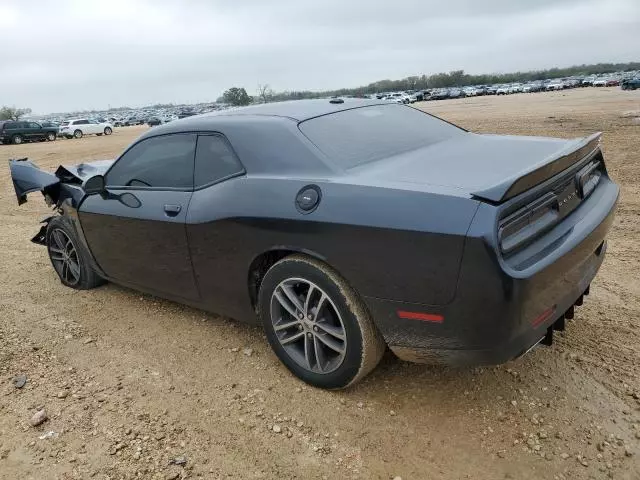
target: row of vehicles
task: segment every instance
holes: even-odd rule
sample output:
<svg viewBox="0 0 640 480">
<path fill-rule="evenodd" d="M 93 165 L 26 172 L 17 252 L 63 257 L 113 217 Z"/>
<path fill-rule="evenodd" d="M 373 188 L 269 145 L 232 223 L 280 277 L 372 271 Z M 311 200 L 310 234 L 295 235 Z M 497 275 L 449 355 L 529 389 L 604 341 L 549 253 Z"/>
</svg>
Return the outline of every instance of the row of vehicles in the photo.
<svg viewBox="0 0 640 480">
<path fill-rule="evenodd" d="M 7 121 L 0 121 L 0 143 L 5 144 L 21 144 L 26 142 L 41 141 L 55 141 L 57 137 L 74 138 L 79 139 L 86 135 L 111 135 L 113 132 L 113 126 L 109 123 L 83 118 L 85 119 L 73 119 L 67 120 L 59 124 L 46 121 L 39 122 L 26 120 L 15 121 L 11 120 Z"/>
<path fill-rule="evenodd" d="M 397 103 L 409 104 L 418 101 L 439 100 L 470 97 L 486 95 L 508 95 L 516 93 L 533 93 L 547 91 L 556 91 L 580 87 L 608 87 L 619 86 L 623 89 L 628 90 L 640 88 L 640 72 L 631 72 L 624 74 L 617 74 L 605 76 L 590 76 L 584 77 L 580 76 L 565 78 L 541 80 L 523 83 L 515 83 L 491 85 L 480 85 L 461 87 L 440 88 L 424 90 L 411 90 L 396 92 L 386 92 L 366 96 L 370 98 L 388 100 Z"/>
</svg>

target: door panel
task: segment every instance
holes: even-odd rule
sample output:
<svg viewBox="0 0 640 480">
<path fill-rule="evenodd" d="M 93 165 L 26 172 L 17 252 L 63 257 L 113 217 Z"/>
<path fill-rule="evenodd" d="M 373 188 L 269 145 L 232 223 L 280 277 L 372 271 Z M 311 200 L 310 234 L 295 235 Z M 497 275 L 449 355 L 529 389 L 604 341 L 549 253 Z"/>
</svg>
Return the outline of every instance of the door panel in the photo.
<svg viewBox="0 0 640 480">
<path fill-rule="evenodd" d="M 192 192 L 136 190 L 114 190 L 109 191 L 106 199 L 99 195 L 93 195 L 86 198 L 79 208 L 80 222 L 89 247 L 97 263 L 109 277 L 116 281 L 135 284 L 155 291 L 194 300 L 198 298 L 187 241 L 185 219 Z"/>
</svg>

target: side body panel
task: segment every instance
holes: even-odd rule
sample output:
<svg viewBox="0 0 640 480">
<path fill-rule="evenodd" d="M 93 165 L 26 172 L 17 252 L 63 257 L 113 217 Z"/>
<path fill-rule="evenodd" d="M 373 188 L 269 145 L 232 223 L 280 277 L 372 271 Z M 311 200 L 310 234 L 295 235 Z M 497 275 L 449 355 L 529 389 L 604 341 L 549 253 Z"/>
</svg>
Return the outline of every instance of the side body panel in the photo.
<svg viewBox="0 0 640 480">
<path fill-rule="evenodd" d="M 433 304 L 445 304 L 453 300 L 466 232 L 478 206 L 477 202 L 466 199 L 424 193 L 327 182 L 316 182 L 322 193 L 319 207 L 311 214 L 303 215 L 295 208 L 295 196 L 309 181 L 289 179 L 239 177 L 193 193 L 187 217 L 187 232 L 195 273 L 203 304 L 207 309 L 245 320 L 255 320 L 249 293 L 249 269 L 255 258 L 273 249 L 306 252 L 322 259 L 340 272 L 361 295 Z"/>
<path fill-rule="evenodd" d="M 185 218 L 192 192 L 130 190 L 126 192 L 114 192 L 106 198 L 96 195 L 86 197 L 79 209 L 79 216 L 83 232 L 90 250 L 97 264 L 110 280 L 133 285 L 165 295 L 192 300 L 199 299 L 193 274 L 185 230 Z M 167 216 L 164 205 L 180 205 L 180 212 L 174 216 Z"/>
</svg>

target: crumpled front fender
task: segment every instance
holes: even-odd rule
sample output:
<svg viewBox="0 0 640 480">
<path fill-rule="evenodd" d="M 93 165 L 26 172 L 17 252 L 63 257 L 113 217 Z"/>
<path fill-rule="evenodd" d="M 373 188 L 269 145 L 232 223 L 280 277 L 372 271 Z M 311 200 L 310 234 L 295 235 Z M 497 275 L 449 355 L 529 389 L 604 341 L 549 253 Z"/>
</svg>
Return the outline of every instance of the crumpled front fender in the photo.
<svg viewBox="0 0 640 480">
<path fill-rule="evenodd" d="M 42 191 L 44 195 L 49 195 L 54 202 L 57 201 L 59 191 L 60 179 L 54 174 L 41 170 L 33 163 L 24 157 L 23 159 L 9 160 L 11 177 L 19 206 L 27 201 L 27 194 L 36 191 Z"/>
</svg>

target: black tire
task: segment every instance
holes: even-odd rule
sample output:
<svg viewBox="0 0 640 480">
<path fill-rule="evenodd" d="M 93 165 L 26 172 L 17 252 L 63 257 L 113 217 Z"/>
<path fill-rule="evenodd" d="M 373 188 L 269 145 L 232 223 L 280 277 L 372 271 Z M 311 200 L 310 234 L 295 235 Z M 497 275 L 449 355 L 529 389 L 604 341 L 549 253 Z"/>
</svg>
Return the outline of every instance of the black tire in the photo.
<svg viewBox="0 0 640 480">
<path fill-rule="evenodd" d="M 79 239 L 68 217 L 58 216 L 52 219 L 47 226 L 46 239 L 47 248 L 50 260 L 54 269 L 58 275 L 61 282 L 66 286 L 80 290 L 86 290 L 94 288 L 105 283 L 104 279 L 99 276 L 91 267 L 90 254 Z M 76 268 L 72 268 L 64 265 L 65 252 L 67 258 L 71 259 Z M 70 245 L 73 251 L 62 246 Z"/>
<path fill-rule="evenodd" d="M 24 138 L 20 135 L 14 135 L 11 140 L 13 144 L 20 144 L 24 143 Z"/>
<path fill-rule="evenodd" d="M 310 385 L 326 389 L 338 389 L 347 387 L 359 381 L 377 366 L 386 348 L 385 342 L 372 320 L 365 306 L 353 288 L 333 269 L 320 261 L 301 255 L 292 255 L 279 261 L 268 270 L 261 282 L 258 299 L 258 314 L 265 328 L 267 338 L 276 355 L 293 374 Z M 299 325 L 283 328 L 283 323 L 297 322 L 299 318 L 285 312 L 275 320 L 280 328 L 277 334 L 272 318 L 274 311 L 279 312 L 283 305 L 277 298 L 279 293 L 282 298 L 283 290 L 278 289 L 290 282 L 300 281 L 300 285 L 313 285 L 317 296 L 325 294 L 327 299 L 319 304 L 326 305 L 315 311 L 304 306 L 303 320 L 299 320 Z M 306 355 L 307 341 L 316 346 L 310 347 L 315 353 L 315 371 L 308 361 L 306 367 L 299 361 Z M 316 337 L 327 338 L 342 348 L 343 353 L 339 354 Z M 334 342 L 337 337 L 327 334 L 327 326 L 340 330 L 343 341 Z M 287 336 L 301 338 L 287 345 L 288 352 L 280 341 Z M 318 313 L 324 311 L 322 318 L 304 317 L 308 313 Z M 297 354 L 291 349 L 299 347 L 298 342 L 302 342 L 304 351 Z M 321 371 L 320 358 L 325 359 L 326 372 Z M 319 356 L 316 350 L 319 344 L 326 352 Z M 304 294 L 295 292 L 298 300 L 303 301 Z M 326 316 L 332 317 L 328 322 Z M 320 330 L 318 325 L 324 325 Z M 339 327 L 334 326 L 339 322 Z"/>
<path fill-rule="evenodd" d="M 74 131 L 73 137 L 77 139 L 81 139 L 83 136 L 83 132 L 80 130 L 78 129 Z"/>
<path fill-rule="evenodd" d="M 105 135 L 111 135 L 112 133 L 112 129 L 109 127 L 105 127 L 104 132 Z"/>
<path fill-rule="evenodd" d="M 46 140 L 49 141 L 55 141 L 56 139 L 56 134 L 53 132 L 49 132 L 48 134 L 47 132 Z"/>
</svg>

